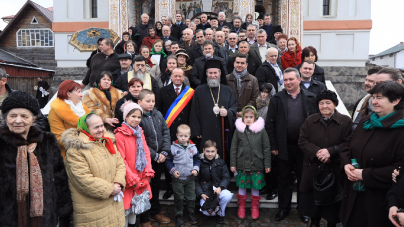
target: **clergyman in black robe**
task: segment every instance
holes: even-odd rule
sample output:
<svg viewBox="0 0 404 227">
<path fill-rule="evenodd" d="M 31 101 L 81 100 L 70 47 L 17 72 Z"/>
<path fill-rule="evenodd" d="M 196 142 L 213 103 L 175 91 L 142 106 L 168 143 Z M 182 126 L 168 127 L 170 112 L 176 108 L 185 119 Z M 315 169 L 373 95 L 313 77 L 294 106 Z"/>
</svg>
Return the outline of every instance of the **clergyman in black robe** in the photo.
<svg viewBox="0 0 404 227">
<path fill-rule="evenodd" d="M 43 94 L 41 90 L 43 90 L 49 92 L 50 85 L 49 87 L 49 85 L 46 81 L 39 77 L 38 80 L 37 91 L 36 98 L 38 101 L 39 105 L 41 109 L 44 108 L 48 101 L 49 95 L 50 94 L 44 95 Z M 41 88 L 43 89 L 40 89 Z"/>
<path fill-rule="evenodd" d="M 219 108 L 224 107 L 227 113 L 228 114 L 224 117 L 225 123 L 225 129 L 229 130 L 226 134 L 228 143 L 230 146 L 230 140 L 233 134 L 237 111 L 237 101 L 235 96 L 230 87 L 220 84 L 220 70 L 217 68 L 214 69 L 209 69 L 209 71 L 217 71 L 215 75 L 208 75 L 207 84 L 199 85 L 195 91 L 192 104 L 190 117 L 191 137 L 194 139 L 201 136 L 198 150 L 202 153 L 204 144 L 208 140 L 212 140 L 216 142 L 219 156 L 223 157 L 222 125 L 222 117 L 220 113 L 216 115 L 213 110 L 215 103 L 219 100 L 218 104 Z M 220 96 L 219 93 L 219 87 L 220 89 Z M 229 154 L 225 155 L 229 157 Z"/>
</svg>

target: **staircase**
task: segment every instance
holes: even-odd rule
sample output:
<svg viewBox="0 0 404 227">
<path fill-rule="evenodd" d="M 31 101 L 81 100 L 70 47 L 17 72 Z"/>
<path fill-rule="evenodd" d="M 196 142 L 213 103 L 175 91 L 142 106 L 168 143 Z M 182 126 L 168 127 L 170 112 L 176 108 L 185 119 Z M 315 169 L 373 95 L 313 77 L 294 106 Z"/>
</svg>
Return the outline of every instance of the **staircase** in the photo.
<svg viewBox="0 0 404 227">
<path fill-rule="evenodd" d="M 164 172 L 161 177 L 159 200 L 160 200 L 160 204 L 165 205 L 173 205 L 174 203 L 174 195 L 173 195 L 168 199 L 163 199 L 163 195 L 166 191 L 165 181 L 165 177 Z M 233 177 L 229 186 L 228 190 L 229 190 L 234 194 L 232 199 L 228 207 L 238 207 L 237 200 L 237 194 L 236 177 Z M 262 194 L 261 197 L 260 204 L 260 208 L 278 208 L 278 197 L 277 197 L 273 200 L 266 200 L 266 194 Z M 292 198 L 292 208 L 295 208 L 297 205 L 297 195 L 296 190 L 294 190 Z M 247 199 L 246 207 L 251 207 L 251 200 L 249 195 Z M 250 191 L 248 190 L 248 194 L 250 194 Z"/>
</svg>

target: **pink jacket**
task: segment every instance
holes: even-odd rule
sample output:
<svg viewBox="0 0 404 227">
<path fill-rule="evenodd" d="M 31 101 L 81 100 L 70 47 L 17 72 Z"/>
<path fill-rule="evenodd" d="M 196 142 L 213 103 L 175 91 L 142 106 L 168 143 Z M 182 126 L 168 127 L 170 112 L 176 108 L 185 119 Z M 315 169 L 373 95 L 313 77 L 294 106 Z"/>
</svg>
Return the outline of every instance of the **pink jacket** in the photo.
<svg viewBox="0 0 404 227">
<path fill-rule="evenodd" d="M 132 129 L 125 125 L 123 125 L 115 130 L 116 144 L 118 151 L 120 152 L 126 167 L 126 188 L 124 192 L 124 199 L 123 197 L 125 211 L 131 207 L 130 203 L 136 191 L 138 195 L 143 193 L 145 188 L 151 193 L 151 188 L 148 180 L 154 177 L 154 171 L 151 164 L 150 151 L 148 147 L 142 129 L 142 135 L 143 145 L 147 161 L 147 165 L 142 173 L 135 168 L 136 164 L 136 152 L 137 148 L 135 135 L 133 135 Z M 149 198 L 150 200 L 152 197 L 152 193 Z M 142 187 L 139 183 L 143 183 Z M 137 187 L 133 188 L 134 184 Z"/>
</svg>

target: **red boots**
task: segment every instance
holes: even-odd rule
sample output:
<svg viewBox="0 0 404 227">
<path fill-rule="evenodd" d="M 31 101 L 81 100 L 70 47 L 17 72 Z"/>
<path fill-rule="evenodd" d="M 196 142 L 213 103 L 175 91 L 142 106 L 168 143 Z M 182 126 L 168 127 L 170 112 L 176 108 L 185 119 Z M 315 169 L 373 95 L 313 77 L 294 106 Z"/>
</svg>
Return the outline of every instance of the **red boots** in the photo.
<svg viewBox="0 0 404 227">
<path fill-rule="evenodd" d="M 238 204 L 238 217 L 241 219 L 245 219 L 245 215 L 246 203 L 247 195 L 248 194 L 244 195 L 237 194 Z"/>
<path fill-rule="evenodd" d="M 261 198 L 261 196 L 257 196 L 251 195 L 251 215 L 252 219 L 258 219 L 259 217 L 259 202 Z M 240 213 L 240 209 L 239 207 L 239 211 Z"/>
</svg>

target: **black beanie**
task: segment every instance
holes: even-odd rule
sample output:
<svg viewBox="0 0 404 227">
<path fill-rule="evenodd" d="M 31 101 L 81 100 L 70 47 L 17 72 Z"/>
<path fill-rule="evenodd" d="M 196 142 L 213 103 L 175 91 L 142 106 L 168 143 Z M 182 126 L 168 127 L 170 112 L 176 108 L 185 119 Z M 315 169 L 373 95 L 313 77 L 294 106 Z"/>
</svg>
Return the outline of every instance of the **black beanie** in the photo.
<svg viewBox="0 0 404 227">
<path fill-rule="evenodd" d="M 15 108 L 22 108 L 30 110 L 33 114 L 36 117 L 39 113 L 40 109 L 37 100 L 32 96 L 25 92 L 21 91 L 14 91 L 9 94 L 9 95 L 3 102 L 1 108 L 3 114 Z"/>
<path fill-rule="evenodd" d="M 328 99 L 336 103 L 337 106 L 338 104 L 338 98 L 336 93 L 332 91 L 328 90 L 323 90 L 325 91 L 319 92 L 321 93 L 316 96 L 316 103 L 318 107 L 319 102 L 324 99 Z"/>
</svg>

